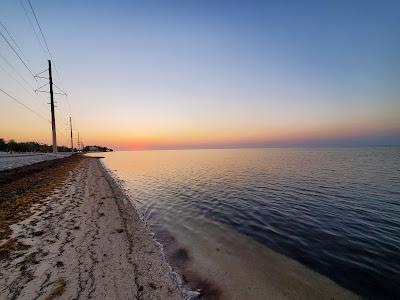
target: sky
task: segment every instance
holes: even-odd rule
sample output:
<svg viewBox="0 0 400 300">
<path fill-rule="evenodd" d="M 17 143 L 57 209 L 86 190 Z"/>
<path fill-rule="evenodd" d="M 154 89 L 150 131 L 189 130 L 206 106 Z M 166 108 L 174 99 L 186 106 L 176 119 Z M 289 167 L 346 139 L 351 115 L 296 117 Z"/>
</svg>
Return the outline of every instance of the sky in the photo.
<svg viewBox="0 0 400 300">
<path fill-rule="evenodd" d="M 78 130 L 85 145 L 98 144 L 121 150 L 278 146 L 400 145 L 400 1 L 150 1 L 56 1 L 30 0 L 35 11 L 57 69 L 53 71 L 54 83 L 69 96 L 56 95 L 56 114 L 59 144 L 69 145 L 69 116 L 72 116 L 75 144 Z M 17 43 L 22 59 L 28 66 L 29 71 L 0 36 L 0 87 L 40 115 L 34 113 L 0 92 L 0 137 L 51 143 L 49 94 L 31 91 L 46 83 L 45 79 L 34 79 L 30 71 L 35 75 L 46 69 L 49 57 L 27 1 L 3 0 L 0 4 L 0 20 Z M 0 25 L 0 32 L 10 38 Z"/>
</svg>

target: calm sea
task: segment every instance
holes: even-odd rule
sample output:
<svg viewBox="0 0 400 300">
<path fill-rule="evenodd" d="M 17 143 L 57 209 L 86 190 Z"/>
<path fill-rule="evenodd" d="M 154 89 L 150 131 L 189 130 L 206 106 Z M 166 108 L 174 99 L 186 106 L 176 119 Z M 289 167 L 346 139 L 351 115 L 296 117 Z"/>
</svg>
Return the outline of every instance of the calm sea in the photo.
<svg viewBox="0 0 400 300">
<path fill-rule="evenodd" d="M 347 289 L 367 298 L 400 298 L 400 148 L 381 147 L 377 148 L 243 149 L 211 150 L 143 151 L 106 153 L 104 163 L 122 180 L 132 197 L 156 232 L 167 232 L 173 237 L 168 240 L 188 246 L 181 256 L 195 258 L 191 264 L 192 270 L 208 264 L 219 270 L 219 277 L 229 281 L 230 274 L 221 275 L 226 266 L 219 266 L 224 256 L 231 255 L 230 262 L 255 258 L 267 260 L 268 256 L 260 254 L 264 247 L 295 261 Z M 210 249 L 220 252 L 214 256 Z M 246 246 L 252 242 L 259 246 Z M 222 248 L 227 251 L 220 254 Z M 247 275 L 253 272 L 247 269 Z"/>
</svg>

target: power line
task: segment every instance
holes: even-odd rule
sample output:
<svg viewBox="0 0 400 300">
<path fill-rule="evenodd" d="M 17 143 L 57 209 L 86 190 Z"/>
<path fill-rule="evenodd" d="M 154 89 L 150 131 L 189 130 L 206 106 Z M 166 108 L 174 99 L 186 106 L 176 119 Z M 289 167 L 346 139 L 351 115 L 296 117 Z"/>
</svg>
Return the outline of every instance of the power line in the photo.
<svg viewBox="0 0 400 300">
<path fill-rule="evenodd" d="M 27 61 L 29 62 L 29 61 L 24 54 L 21 48 L 13 37 L 11 33 L 8 30 L 3 22 L 0 22 L 0 24 L 3 28 L 12 41 L 16 47 L 20 52 L 22 57 Z"/>
<path fill-rule="evenodd" d="M 37 25 L 38 27 L 44 42 L 48 53 L 50 57 L 53 62 L 54 67 L 56 71 L 58 79 L 59 79 L 61 86 L 62 84 L 61 79 L 57 69 L 55 65 L 55 61 L 53 57 L 49 47 L 46 39 L 43 32 L 41 27 L 34 9 L 30 1 L 31 0 L 27 0 L 28 3 L 30 7 Z"/>
<path fill-rule="evenodd" d="M 0 53 L 0 56 L 10 67 L 28 86 L 34 90 L 34 89 L 30 83 L 19 73 L 9 60 Z"/>
<path fill-rule="evenodd" d="M 53 62 L 54 68 L 56 72 L 57 76 L 58 79 L 62 88 L 62 90 L 66 90 L 65 89 L 62 82 L 61 77 L 60 75 L 54 59 L 51 52 L 46 39 L 43 32 L 41 27 L 34 9 L 30 1 L 31 0 L 27 0 L 27 2 L 28 2 L 40 32 L 46 47 L 48 53 L 50 57 Z M 71 116 L 72 112 L 71 106 L 69 101 L 68 96 L 66 96 L 66 100 L 70 114 Z"/>
<path fill-rule="evenodd" d="M 2 68 L 8 75 L 18 83 L 19 83 L 24 90 L 30 92 L 34 92 L 35 96 L 38 97 L 37 100 L 43 104 L 43 105 L 46 104 L 39 100 L 39 98 L 42 100 L 46 102 L 48 101 L 41 97 L 42 96 L 35 92 L 33 91 L 35 90 L 33 86 L 20 74 L 9 60 L 0 53 L 0 58 L 4 60 L 6 63 L 30 89 L 30 91 L 19 81 L 12 75 L 12 73 L 7 70 L 3 67 Z"/>
<path fill-rule="evenodd" d="M 2 89 L 0 87 L 0 91 L 22 106 L 30 111 L 39 117 L 47 122 L 51 123 L 51 121 L 47 119 L 39 113 L 34 110 L 28 106 L 24 104 L 24 103 L 8 93 Z M 57 128 L 57 132 L 63 136 L 66 140 L 67 141 L 68 141 L 68 137 L 61 131 L 58 129 Z"/>
<path fill-rule="evenodd" d="M 47 100 L 42 97 L 41 95 L 36 92 L 35 93 L 35 88 L 21 75 L 10 61 L 4 56 L 0 53 L 0 58 L 2 58 L 6 63 L 18 76 L 31 90 L 35 95 L 46 103 L 47 103 Z M 16 80 L 25 90 L 25 87 L 19 82 L 14 78 L 15 82 Z M 5 69 L 2 70 L 6 71 L 8 73 Z M 11 75 L 10 77 L 12 77 Z"/>
<path fill-rule="evenodd" d="M 51 52 L 49 48 L 46 40 L 41 27 L 38 21 L 36 14 L 30 1 L 31 0 L 27 0 L 31 9 L 37 25 L 39 29 L 44 42 L 47 50 L 51 59 L 54 60 L 52 56 Z"/>
<path fill-rule="evenodd" d="M 46 52 L 40 40 L 36 30 L 33 23 L 32 22 L 31 18 L 30 18 L 28 13 L 22 1 L 23 0 L 19 0 L 19 2 L 24 11 L 26 18 L 27 18 L 30 25 L 35 35 L 37 41 L 42 51 L 43 58 L 46 60 L 47 58 L 45 52 L 46 54 Z"/>
<path fill-rule="evenodd" d="M 16 79 L 12 73 L 7 70 L 7 69 L 0 65 L 0 69 L 1 69 L 6 73 L 8 74 L 10 78 L 11 78 L 16 82 L 29 94 L 32 90 L 27 89 L 20 81 Z M 44 103 L 37 98 L 34 99 L 36 99 L 43 105 L 45 105 L 45 103 Z M 39 97 L 39 95 L 35 93 L 36 96 Z"/>
<path fill-rule="evenodd" d="M 62 89 L 53 83 L 53 84 L 67 96 L 67 94 L 65 93 L 61 78 L 56 65 L 53 57 L 52 52 L 51 52 L 44 34 L 39 22 L 35 11 L 30 1 L 31 0 L 27 0 L 28 3 L 30 7 L 35 20 L 38 27 L 43 40 L 46 47 L 48 53 L 50 57 L 53 62 L 54 68 L 55 70 L 61 86 L 63 87 Z M 70 114 L 71 116 L 71 107 L 67 97 L 67 103 L 69 108 Z M 64 118 L 67 119 L 67 115 L 66 117 L 63 111 Z"/>
<path fill-rule="evenodd" d="M 72 112 L 70 103 L 68 97 L 64 91 L 65 90 L 57 67 L 55 64 L 53 56 L 35 11 L 30 0 L 26 0 L 32 13 L 28 13 L 29 8 L 26 8 L 26 2 L 22 0 L 18 0 L 31 27 L 40 46 L 42 53 L 45 58 L 49 57 L 53 62 L 54 68 L 58 77 L 61 88 L 54 84 L 54 86 L 64 93 L 67 99 L 66 100 L 70 113 L 69 114 L 71 117 Z M 21 48 L 3 23 L 0 22 L 4 33 L 4 35 L 0 29 L 0 34 L 17 57 L 33 77 L 37 83 L 37 78 L 49 79 L 48 78 L 40 76 L 44 71 L 35 76 L 29 67 L 27 61 L 29 61 L 24 54 Z M 11 99 L 47 122 L 51 123 L 55 126 L 55 120 L 52 122 L 36 111 L 12 95 L 0 88 L 0 91 Z M 33 90 L 36 91 L 31 85 L 17 70 L 5 57 L 0 54 L 1 56 L 16 74 Z M 61 129 L 61 131 L 53 127 L 53 131 L 58 133 L 66 139 L 68 139 Z M 60 109 L 61 116 L 67 121 L 68 119 L 65 114 L 64 109 Z M 51 99 L 52 105 L 54 102 L 52 96 Z M 63 104 L 60 108 L 66 108 Z M 52 106 L 52 113 L 54 114 L 54 109 Z M 35 93 L 38 97 L 42 95 Z M 39 36 L 38 29 L 40 33 L 41 39 Z M 51 89 L 51 93 L 58 94 L 54 93 Z M 50 60 L 49 65 L 50 67 Z"/>
<path fill-rule="evenodd" d="M 28 0 L 28 3 L 30 7 L 36 23 L 42 37 L 44 43 L 46 47 L 48 55 L 52 59 L 54 67 L 56 71 L 57 76 L 59 79 L 61 86 L 62 84 L 61 79 L 56 66 L 54 62 L 54 58 L 53 57 L 42 29 L 39 22 L 35 11 L 30 1 Z M 37 40 L 43 52 L 46 52 L 42 44 L 35 28 L 35 27 L 31 21 L 23 3 L 22 0 L 19 0 L 20 3 L 31 26 L 35 34 Z M 44 72 L 48 70 L 46 69 L 35 76 L 34 75 L 35 79 L 41 77 L 37 75 L 39 75 Z M 70 114 L 71 116 L 71 108 L 68 100 L 67 98 L 67 103 L 69 108 Z M 67 117 L 63 111 L 64 116 L 67 120 Z M 61 90 L 63 89 L 58 88 Z"/>
<path fill-rule="evenodd" d="M 39 113 L 34 110 L 19 100 L 2 89 L 0 87 L 0 91 L 16 102 L 30 111 L 39 117 L 47 122 L 52 123 L 49 120 L 44 117 Z"/>
<path fill-rule="evenodd" d="M 48 103 L 52 105 L 52 114 L 54 113 L 53 108 L 53 107 L 57 107 L 55 99 L 53 97 L 54 94 L 57 94 L 66 95 L 62 93 L 53 92 L 52 88 L 51 87 L 56 85 L 52 82 L 49 72 L 49 78 L 36 75 L 34 75 L 38 78 L 50 79 L 49 80 L 51 81 L 48 83 L 46 83 L 36 89 L 35 92 L 38 92 L 50 93 L 51 97 L 51 103 Z M 64 111 L 60 108 L 59 112 L 62 117 L 65 118 L 65 122 L 69 123 L 68 122 L 68 119 Z M 47 91 L 41 90 L 45 85 L 50 85 L 50 90 L 49 92 Z M 56 124 L 55 125 L 55 131 L 59 133 L 63 136 L 65 137 L 65 135 L 57 129 L 60 127 Z M 40 74 L 50 70 L 51 69 L 46 69 L 39 73 Z"/>
<path fill-rule="evenodd" d="M 54 86 L 64 94 L 64 96 L 67 96 L 67 94 L 64 90 L 59 87 L 54 83 L 53 84 Z"/>
<path fill-rule="evenodd" d="M 26 68 L 31 74 L 34 78 L 35 78 L 33 73 L 26 63 L 21 57 L 15 49 L 4 35 L 0 30 L 0 35 L 1 35 L 8 45 L 13 51 L 24 65 Z"/>
<path fill-rule="evenodd" d="M 24 11 L 30 25 L 41 48 L 45 58 L 47 57 L 47 52 L 49 58 L 54 61 L 53 55 L 51 51 L 35 11 L 30 0 L 26 0 L 33 14 L 29 14 L 23 0 L 18 0 Z M 41 78 L 49 79 L 41 76 L 44 71 L 35 76 L 29 66 L 28 61 L 21 48 L 16 41 L 16 40 L 4 24 L 0 21 L 0 35 L 32 76 L 37 83 L 37 78 Z M 4 94 L 11 99 L 45 121 L 53 124 L 53 136 L 55 131 L 67 140 L 68 138 L 64 133 L 63 127 L 55 128 L 53 96 L 51 98 L 52 106 L 53 122 L 52 122 L 41 114 L 20 100 L 22 98 L 17 98 L 0 88 L 0 92 Z M 17 70 L 12 63 L 9 62 L 6 57 L 0 54 L 2 59 L 8 64 L 12 71 L 16 73 L 28 87 L 35 91 L 31 84 Z M 54 84 L 55 87 L 61 91 L 66 96 L 58 68 L 54 65 L 55 70 L 61 86 L 61 88 Z M 7 69 L 5 69 L 0 65 L 1 68 L 21 85 L 21 82 L 17 81 Z M 64 109 L 60 109 L 60 113 L 67 122 L 68 119 L 64 112 Z M 71 107 L 67 98 L 68 106 L 71 114 Z M 36 97 L 42 96 L 35 92 Z M 41 39 L 39 36 L 38 29 L 40 33 Z M 50 89 L 52 94 L 54 92 Z M 50 60 L 49 65 L 50 67 Z"/>
</svg>

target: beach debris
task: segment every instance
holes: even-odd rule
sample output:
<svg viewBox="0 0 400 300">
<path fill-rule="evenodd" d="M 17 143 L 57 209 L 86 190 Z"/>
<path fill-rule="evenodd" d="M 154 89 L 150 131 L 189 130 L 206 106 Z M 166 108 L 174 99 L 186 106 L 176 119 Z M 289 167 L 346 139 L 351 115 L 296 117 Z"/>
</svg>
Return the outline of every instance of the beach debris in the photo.
<svg viewBox="0 0 400 300">
<path fill-rule="evenodd" d="M 42 230 L 37 231 L 33 232 L 33 236 L 40 236 L 44 234 L 44 231 Z"/>
<path fill-rule="evenodd" d="M 46 300 L 52 300 L 60 296 L 64 293 L 66 284 L 66 282 L 64 278 L 61 277 L 56 280 L 56 286 L 47 297 L 43 298 Z"/>
<path fill-rule="evenodd" d="M 148 285 L 153 289 L 157 289 L 157 286 L 152 282 L 151 281 Z"/>
<path fill-rule="evenodd" d="M 12 252 L 17 251 L 25 250 L 29 248 L 30 246 L 24 244 L 18 241 L 16 238 L 11 238 L 13 239 L 10 239 L 5 243 L 0 246 L 0 260 L 7 260 L 10 256 Z"/>
<path fill-rule="evenodd" d="M 57 261 L 56 264 L 57 267 L 59 268 L 65 265 L 64 264 L 64 263 L 60 261 Z"/>
</svg>

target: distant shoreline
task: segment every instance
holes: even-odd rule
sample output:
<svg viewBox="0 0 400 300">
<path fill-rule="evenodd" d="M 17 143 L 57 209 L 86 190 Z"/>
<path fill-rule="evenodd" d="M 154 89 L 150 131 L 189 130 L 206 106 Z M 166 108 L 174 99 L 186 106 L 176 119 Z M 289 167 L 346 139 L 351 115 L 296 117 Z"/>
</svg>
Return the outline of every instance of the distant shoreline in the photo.
<svg viewBox="0 0 400 300">
<path fill-rule="evenodd" d="M 355 148 L 353 149 L 368 148 L 400 148 L 400 145 L 369 145 L 363 146 L 365 145 L 356 146 L 358 145 L 348 146 L 342 146 L 336 145 L 338 146 L 251 146 L 245 147 L 247 146 L 229 147 L 197 147 L 167 148 L 169 147 L 161 148 L 157 148 L 135 149 L 117 149 L 112 152 L 126 152 L 149 151 L 169 151 L 192 150 L 234 150 L 247 149 L 251 150 L 252 149 L 256 150 L 265 149 L 350 149 Z M 89 153 L 95 153 L 94 151 Z"/>
</svg>

